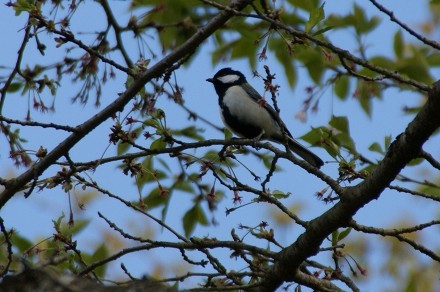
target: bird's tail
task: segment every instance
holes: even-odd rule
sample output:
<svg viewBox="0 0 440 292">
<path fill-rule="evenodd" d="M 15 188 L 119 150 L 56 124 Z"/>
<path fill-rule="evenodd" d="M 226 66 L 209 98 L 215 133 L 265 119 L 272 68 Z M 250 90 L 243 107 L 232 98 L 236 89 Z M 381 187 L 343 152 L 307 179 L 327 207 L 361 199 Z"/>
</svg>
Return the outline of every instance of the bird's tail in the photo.
<svg viewBox="0 0 440 292">
<path fill-rule="evenodd" d="M 294 139 L 289 137 L 289 148 L 295 153 L 310 164 L 317 168 L 320 168 L 324 163 L 319 157 L 303 146 Z"/>
</svg>

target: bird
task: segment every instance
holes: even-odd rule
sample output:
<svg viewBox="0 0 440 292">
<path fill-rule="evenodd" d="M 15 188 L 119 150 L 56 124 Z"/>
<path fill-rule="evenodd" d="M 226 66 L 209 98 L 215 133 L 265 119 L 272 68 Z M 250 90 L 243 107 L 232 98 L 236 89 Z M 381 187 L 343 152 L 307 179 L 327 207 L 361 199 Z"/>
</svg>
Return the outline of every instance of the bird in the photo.
<svg viewBox="0 0 440 292">
<path fill-rule="evenodd" d="M 283 133 L 285 133 L 287 137 L 289 149 L 298 155 L 312 166 L 319 168 L 325 163 L 319 157 L 295 140 L 284 124 L 278 122 L 278 115 L 274 108 L 264 101 L 262 97 L 247 81 L 244 75 L 240 72 L 227 67 L 220 70 L 211 78 L 205 80 L 212 83 L 218 96 L 221 117 L 224 124 L 231 132 L 241 138 L 268 140 L 274 142 L 284 144 L 285 139 Z"/>
</svg>

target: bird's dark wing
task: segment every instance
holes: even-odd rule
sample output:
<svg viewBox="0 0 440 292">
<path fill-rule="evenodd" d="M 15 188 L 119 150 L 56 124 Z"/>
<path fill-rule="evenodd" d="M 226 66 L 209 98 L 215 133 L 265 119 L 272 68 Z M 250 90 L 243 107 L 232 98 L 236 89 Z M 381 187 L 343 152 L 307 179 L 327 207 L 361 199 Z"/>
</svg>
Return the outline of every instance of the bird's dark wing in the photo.
<svg viewBox="0 0 440 292">
<path fill-rule="evenodd" d="M 262 97 L 248 82 L 242 84 L 242 87 L 250 97 L 252 97 L 257 103 L 261 98 L 262 100 Z M 277 116 L 278 116 L 277 112 L 275 110 L 270 104 L 266 102 L 265 104 L 265 108 L 269 113 L 276 122 L 277 120 L 277 124 L 279 124 Z M 279 125 L 283 129 L 288 135 L 288 136 L 292 138 L 292 136 L 287 127 Z"/>
</svg>

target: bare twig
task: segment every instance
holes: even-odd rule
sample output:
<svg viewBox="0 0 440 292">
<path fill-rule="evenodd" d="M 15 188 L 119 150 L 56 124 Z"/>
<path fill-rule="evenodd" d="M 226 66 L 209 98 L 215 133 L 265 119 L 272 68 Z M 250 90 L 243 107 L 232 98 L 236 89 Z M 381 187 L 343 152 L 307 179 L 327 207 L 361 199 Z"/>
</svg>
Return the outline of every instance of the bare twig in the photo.
<svg viewBox="0 0 440 292">
<path fill-rule="evenodd" d="M 435 253 L 433 250 L 429 249 L 422 245 L 415 242 L 415 241 L 403 236 L 401 230 L 388 230 L 366 226 L 361 225 L 352 220 L 349 225 L 349 226 L 358 231 L 366 233 L 375 234 L 379 235 L 392 237 L 397 239 L 408 244 L 416 250 L 426 255 L 435 261 L 440 262 L 440 255 Z M 414 232 L 430 226 L 440 224 L 440 221 L 434 221 L 429 223 L 416 226 L 402 230 L 404 231 L 411 230 L 408 232 Z"/>
<path fill-rule="evenodd" d="M 410 34 L 425 44 L 437 50 L 440 50 L 440 43 L 437 42 L 433 40 L 427 38 L 416 32 L 406 24 L 401 21 L 396 17 L 394 16 L 394 12 L 386 8 L 375 0 L 370 0 L 371 3 L 382 12 L 389 16 L 391 21 L 395 22 L 396 23 L 402 28 Z"/>
</svg>

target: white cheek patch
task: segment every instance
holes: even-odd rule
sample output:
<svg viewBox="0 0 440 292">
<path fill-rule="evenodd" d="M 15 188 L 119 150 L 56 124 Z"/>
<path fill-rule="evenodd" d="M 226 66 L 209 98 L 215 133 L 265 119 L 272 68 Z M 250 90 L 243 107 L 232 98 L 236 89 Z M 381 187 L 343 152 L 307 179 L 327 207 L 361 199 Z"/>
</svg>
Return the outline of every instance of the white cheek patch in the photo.
<svg viewBox="0 0 440 292">
<path fill-rule="evenodd" d="M 232 83 L 238 80 L 239 80 L 240 76 L 239 76 L 235 74 L 233 74 L 229 75 L 223 76 L 216 78 L 220 81 L 225 84 L 230 83 Z"/>
</svg>

